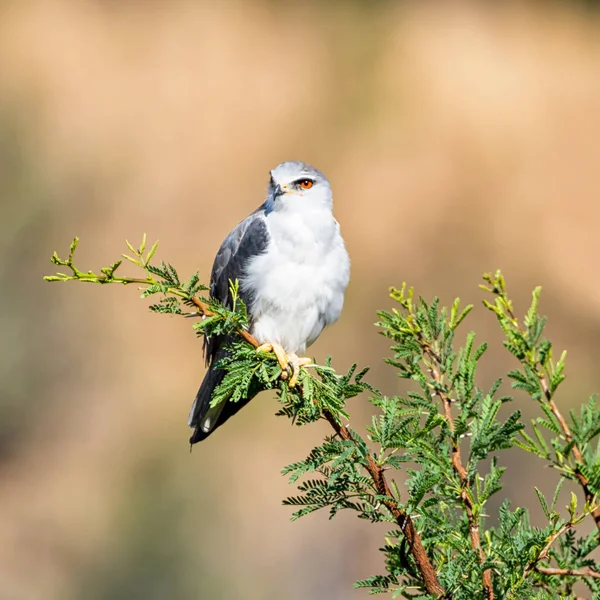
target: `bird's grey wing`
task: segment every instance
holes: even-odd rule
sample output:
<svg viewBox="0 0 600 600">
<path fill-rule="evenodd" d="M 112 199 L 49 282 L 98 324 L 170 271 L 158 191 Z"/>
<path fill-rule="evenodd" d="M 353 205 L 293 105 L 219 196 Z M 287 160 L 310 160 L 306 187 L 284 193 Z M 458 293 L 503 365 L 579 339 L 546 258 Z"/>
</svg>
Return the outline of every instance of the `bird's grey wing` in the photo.
<svg viewBox="0 0 600 600">
<path fill-rule="evenodd" d="M 250 259 L 264 252 L 268 244 L 269 236 L 266 224 L 264 211 L 260 209 L 251 214 L 234 229 L 223 242 L 216 255 L 212 269 L 210 287 L 210 296 L 229 308 L 233 307 L 230 289 L 230 281 L 241 280 L 245 274 L 245 269 Z M 205 356 L 208 365 L 221 345 L 218 338 L 205 338 Z M 241 298 L 248 307 L 252 299 L 248 291 L 240 289 L 239 293 Z"/>
<path fill-rule="evenodd" d="M 231 309 L 232 303 L 229 281 L 242 280 L 249 260 L 265 251 L 270 240 L 266 224 L 264 211 L 259 209 L 244 220 L 227 236 L 216 255 L 211 276 L 210 295 Z M 206 438 L 211 432 L 239 410 L 249 400 L 232 403 L 226 401 L 211 409 L 210 404 L 212 393 L 222 380 L 224 375 L 222 370 L 214 368 L 215 363 L 227 355 L 225 348 L 229 340 L 224 336 L 213 336 L 205 339 L 205 356 L 208 366 L 208 370 L 195 398 L 189 417 L 189 426 L 196 430 L 190 439 L 192 444 Z M 247 292 L 240 290 L 240 297 L 248 306 L 251 298 Z"/>
</svg>

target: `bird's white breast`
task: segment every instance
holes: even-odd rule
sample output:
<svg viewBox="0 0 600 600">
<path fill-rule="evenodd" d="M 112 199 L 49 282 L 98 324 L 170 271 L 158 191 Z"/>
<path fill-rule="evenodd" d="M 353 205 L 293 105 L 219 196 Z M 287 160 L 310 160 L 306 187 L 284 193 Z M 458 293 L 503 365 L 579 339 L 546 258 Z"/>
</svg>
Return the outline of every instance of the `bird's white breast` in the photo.
<svg viewBox="0 0 600 600">
<path fill-rule="evenodd" d="M 270 213 L 266 218 L 270 241 L 265 252 L 251 260 L 246 269 L 246 276 L 241 284 L 254 297 L 249 310 L 253 320 L 252 333 L 261 342 L 279 342 L 287 352 L 303 353 L 308 346 L 314 342 L 324 327 L 336 321 L 342 309 L 344 292 L 349 280 L 349 260 L 337 223 L 329 210 L 319 209 L 313 211 Z"/>
</svg>

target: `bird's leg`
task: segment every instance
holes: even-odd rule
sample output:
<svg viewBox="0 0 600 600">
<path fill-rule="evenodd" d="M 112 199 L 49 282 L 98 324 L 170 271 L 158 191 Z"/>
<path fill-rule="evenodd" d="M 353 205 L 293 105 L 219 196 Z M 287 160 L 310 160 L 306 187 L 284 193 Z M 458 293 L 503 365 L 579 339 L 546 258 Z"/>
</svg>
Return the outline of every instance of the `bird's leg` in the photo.
<svg viewBox="0 0 600 600">
<path fill-rule="evenodd" d="M 283 372 L 287 375 L 287 371 L 289 360 L 287 355 L 285 351 L 281 345 L 277 343 L 273 342 L 274 343 L 265 343 L 260 345 L 256 350 L 258 352 L 265 352 L 263 353 L 273 352 L 276 356 L 280 366 Z"/>
<path fill-rule="evenodd" d="M 289 354 L 289 361 L 292 366 L 292 375 L 289 382 L 289 387 L 293 388 L 297 383 L 300 371 L 300 367 L 312 364 L 312 359 L 305 357 L 298 357 L 295 353 Z"/>
<path fill-rule="evenodd" d="M 258 352 L 265 352 L 263 353 L 273 352 L 276 356 L 282 371 L 282 378 L 287 379 L 289 371 L 287 367 L 291 366 L 292 372 L 289 382 L 289 387 L 295 387 L 299 377 L 300 367 L 312 364 L 312 359 L 307 357 L 298 357 L 294 352 L 288 355 L 280 344 L 273 342 L 269 342 L 260 345 L 256 350 Z"/>
</svg>

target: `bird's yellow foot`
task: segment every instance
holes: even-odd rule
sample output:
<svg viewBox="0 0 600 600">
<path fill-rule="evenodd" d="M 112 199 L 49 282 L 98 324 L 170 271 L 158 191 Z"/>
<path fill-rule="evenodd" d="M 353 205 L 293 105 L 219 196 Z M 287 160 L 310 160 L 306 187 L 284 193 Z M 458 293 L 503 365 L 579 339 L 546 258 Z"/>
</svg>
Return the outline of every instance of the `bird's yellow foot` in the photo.
<svg viewBox="0 0 600 600">
<path fill-rule="evenodd" d="M 312 359 L 305 357 L 299 357 L 293 353 L 289 355 L 289 361 L 292 367 L 292 375 L 289 382 L 289 387 L 293 388 L 297 383 L 300 371 L 300 367 L 312 364 Z"/>
<path fill-rule="evenodd" d="M 276 343 L 265 343 L 257 347 L 256 351 L 266 353 L 273 352 L 276 356 L 282 371 L 282 379 L 288 379 L 289 367 L 291 367 L 291 377 L 289 381 L 289 387 L 295 387 L 299 378 L 300 368 L 307 365 L 312 364 L 312 359 L 305 357 L 299 357 L 294 353 L 288 355 L 280 344 Z"/>
<path fill-rule="evenodd" d="M 276 343 L 265 343 L 257 347 L 256 351 L 266 353 L 273 352 L 276 356 L 280 366 L 282 370 L 282 378 L 285 379 L 287 378 L 287 372 L 289 361 L 288 357 L 285 351 L 281 345 Z"/>
</svg>

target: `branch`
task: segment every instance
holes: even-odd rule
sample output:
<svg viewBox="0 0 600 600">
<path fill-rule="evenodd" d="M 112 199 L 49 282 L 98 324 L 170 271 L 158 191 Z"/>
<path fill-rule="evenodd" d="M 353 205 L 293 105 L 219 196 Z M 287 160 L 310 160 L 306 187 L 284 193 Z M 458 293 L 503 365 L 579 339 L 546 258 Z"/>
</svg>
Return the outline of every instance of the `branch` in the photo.
<svg viewBox="0 0 600 600">
<path fill-rule="evenodd" d="M 410 551 L 417 565 L 422 576 L 426 590 L 431 594 L 437 597 L 443 597 L 445 592 L 439 583 L 436 572 L 428 557 L 420 537 L 410 516 L 389 499 L 382 502 L 393 516 L 407 540 L 409 545 Z M 365 467 L 372 479 L 379 495 L 392 498 L 392 494 L 385 477 L 383 468 L 376 463 L 369 453 Z M 341 425 L 329 411 L 324 410 L 323 414 L 325 418 L 340 437 L 346 441 L 354 441 L 347 428 Z"/>
<path fill-rule="evenodd" d="M 537 375 L 545 401 L 556 419 L 564 435 L 566 442 L 571 445 L 576 464 L 573 470 L 573 474 L 583 490 L 586 502 L 590 506 L 594 505 L 596 498 L 590 487 L 590 481 L 581 471 L 579 466 L 585 462 L 581 451 L 574 439 L 568 424 L 554 400 L 554 394 L 549 383 L 547 375 L 544 371 L 544 366 L 539 360 L 539 355 L 529 357 L 525 355 L 520 361 L 528 365 Z M 507 295 L 503 276 L 498 271 L 495 276 L 489 275 L 484 275 L 484 279 L 494 287 L 491 289 L 485 286 L 479 286 L 483 289 L 497 295 L 496 305 L 484 301 L 485 306 L 495 312 L 506 334 L 506 327 L 502 319 L 508 320 L 511 328 L 525 339 L 526 333 L 521 326 Z M 600 537 L 600 507 L 596 507 L 591 513 Z M 532 312 L 537 306 L 537 299 L 541 288 L 536 288 L 532 305 Z"/>
<path fill-rule="evenodd" d="M 564 434 L 566 440 L 568 444 L 572 444 L 572 451 L 576 461 L 581 465 L 584 461 L 583 456 L 578 446 L 573 440 L 572 434 L 568 424 L 554 400 L 553 395 L 548 385 L 547 378 L 542 372 L 537 372 L 543 392 L 550 409 L 556 418 Z M 593 505 L 595 501 L 595 495 L 590 488 L 590 483 L 586 476 L 582 473 L 577 463 L 574 470 L 574 474 L 584 492 L 585 499 L 588 504 Z M 600 508 L 596 508 L 591 513 L 600 535 Z"/>
<path fill-rule="evenodd" d="M 217 314 L 210 310 L 209 305 L 194 295 L 190 300 L 196 306 L 198 314 L 204 316 L 208 317 L 213 316 Z M 246 330 L 241 328 L 236 328 L 236 331 L 246 342 L 255 347 L 257 347 L 261 344 Z M 282 373 L 282 378 L 285 379 L 287 378 L 287 374 L 284 370 Z"/>
<path fill-rule="evenodd" d="M 437 597 L 443 597 L 445 592 L 438 580 L 436 572 L 425 550 L 418 532 L 411 517 L 390 500 L 384 500 L 383 503 L 396 521 L 408 542 L 410 551 L 421 574 L 427 592 Z M 378 494 L 389 498 L 393 497 L 385 476 L 383 467 L 377 464 L 372 455 L 368 453 L 366 469 L 372 479 Z M 323 409 L 323 415 L 341 439 L 355 443 L 347 428 L 339 423 L 330 411 Z M 254 347 L 259 347 L 259 342 L 244 330 L 238 330 L 239 334 Z M 202 301 L 193 298 L 194 302 L 201 310 L 205 310 L 206 306 Z"/>
<path fill-rule="evenodd" d="M 578 569 L 558 568 L 541 566 L 537 566 L 533 569 L 538 573 L 551 576 L 562 576 L 585 577 L 596 579 L 600 579 L 600 572 L 589 569 Z"/>
<path fill-rule="evenodd" d="M 123 261 L 117 261 L 108 267 L 101 269 L 101 275 L 90 271 L 86 273 L 76 268 L 73 262 L 73 256 L 79 241 L 76 237 L 71 245 L 69 257 L 62 261 L 55 252 L 51 260 L 54 264 L 64 266 L 72 270 L 72 275 L 60 273 L 43 278 L 48 281 L 70 281 L 77 280 L 86 282 L 103 284 L 114 283 L 128 284 L 135 283 L 147 286 L 144 290 L 144 296 L 157 293 L 170 294 L 179 298 L 179 302 L 194 305 L 197 314 L 206 318 L 220 316 L 208 303 L 195 295 L 194 291 L 207 288 L 199 284 L 197 274 L 188 282 L 181 284 L 173 267 L 162 263 L 160 268 L 150 266 L 150 260 L 156 251 L 158 242 L 153 245 L 148 254 L 144 255 L 146 244 L 145 234 L 138 250 L 127 241 L 127 245 L 133 256 L 123 255 L 124 258 L 146 271 L 147 279 L 118 277 L 114 274 Z M 428 557 L 419 535 L 410 516 L 400 509 L 392 499 L 393 497 L 384 475 L 383 468 L 377 464 L 372 455 L 368 453 L 365 467 L 372 479 L 379 495 L 391 498 L 382 502 L 395 519 L 409 544 L 410 551 L 421 574 L 427 592 L 436 597 L 445 597 L 445 591 L 439 583 L 436 572 Z M 330 424 L 336 433 L 344 440 L 355 443 L 347 428 L 341 425 L 330 410 L 323 408 L 322 415 Z M 250 345 L 256 348 L 261 344 L 243 327 L 235 327 L 234 331 Z M 287 373 L 282 370 L 281 379 L 287 379 Z M 179 311 L 173 314 L 183 314 Z M 159 280 L 154 277 L 155 273 Z"/>
<path fill-rule="evenodd" d="M 131 284 L 137 284 L 148 287 L 140 288 L 149 293 L 149 288 L 155 287 L 160 288 L 155 291 L 161 291 L 165 296 L 170 294 L 194 305 L 199 316 L 208 317 L 217 316 L 208 303 L 184 290 L 178 280 L 175 281 L 176 285 L 169 285 L 169 279 L 159 281 L 153 276 L 155 272 L 160 271 L 150 265 L 150 261 L 158 249 L 158 242 L 154 243 L 146 255 L 146 235 L 144 234 L 140 247 L 136 249 L 129 242 L 125 242 L 133 256 L 122 254 L 123 258 L 146 271 L 146 279 L 116 276 L 115 271 L 123 264 L 121 260 L 101 269 L 101 273 L 95 273 L 91 271 L 83 272 L 74 265 L 74 255 L 80 239 L 75 237 L 70 247 L 70 251 L 67 260 L 60 259 L 55 251 L 50 261 L 59 266 L 65 266 L 72 272 L 71 276 L 60 272 L 43 278 L 47 281 L 54 282 L 80 281 L 90 283 L 108 284 L 113 283 L 126 285 Z M 239 327 L 235 330 L 244 340 L 255 347 L 259 346 L 258 342 L 246 329 Z M 171 267 L 160 263 L 164 272 L 161 277 L 170 277 L 174 271 Z M 284 370 L 281 377 L 287 379 L 287 374 Z M 208 289 L 199 284 L 199 289 Z"/>
<path fill-rule="evenodd" d="M 565 523 L 549 537 L 545 545 L 535 560 L 530 563 L 526 568 L 526 572 L 531 570 L 536 567 L 538 562 L 547 558 L 550 550 L 555 541 L 562 535 L 567 531 L 576 525 L 571 521 L 567 521 L 569 522 Z"/>
<path fill-rule="evenodd" d="M 549 536 L 544 546 L 538 555 L 528 563 L 524 569 L 520 580 L 518 584 L 512 588 L 511 592 L 507 595 L 507 600 L 514 597 L 514 589 L 524 582 L 530 572 L 535 572 L 544 573 L 544 569 L 551 569 L 548 567 L 538 566 L 539 562 L 548 558 L 548 554 L 552 546 L 560 536 L 577 525 L 573 517 L 569 521 L 565 523 Z M 551 574 L 559 574 L 557 573 L 548 573 Z"/>
<path fill-rule="evenodd" d="M 454 438 L 455 426 L 452 414 L 452 400 L 442 390 L 442 376 L 440 370 L 441 359 L 438 355 L 424 339 L 420 331 L 417 338 L 424 354 L 432 361 L 428 366 L 431 374 L 438 385 L 436 392 L 442 402 L 446 419 L 452 435 L 451 461 L 453 469 L 461 483 L 460 499 L 464 505 L 469 523 L 469 532 L 472 548 L 477 554 L 481 564 L 485 561 L 486 557 L 481 545 L 479 525 L 479 519 L 475 514 L 473 501 L 469 491 L 470 484 L 467 472 L 462 462 L 459 440 Z M 483 573 L 483 583 L 487 600 L 494 600 L 494 595 L 492 581 L 492 569 L 485 569 Z"/>
<path fill-rule="evenodd" d="M 552 546 L 559 537 L 575 526 L 574 522 L 570 520 L 557 529 L 554 533 L 550 535 L 545 545 L 536 558 L 531 561 L 525 568 L 522 577 L 522 581 L 524 581 L 528 574 L 533 571 L 538 569 L 538 564 L 539 562 L 548 558 L 548 554 Z"/>
<path fill-rule="evenodd" d="M 421 574 L 424 585 L 428 593 L 437 597 L 443 597 L 445 592 L 438 580 L 436 572 L 425 550 L 418 532 L 411 517 L 390 500 L 384 500 L 383 503 L 396 521 L 408 542 L 410 551 Z M 377 464 L 369 452 L 365 468 L 372 479 L 378 494 L 389 498 L 393 497 L 385 476 L 383 467 Z M 339 423 L 329 410 L 323 408 L 323 415 L 335 431 L 343 440 L 355 443 L 347 428 Z M 255 347 L 259 347 L 259 342 L 245 330 L 238 329 L 237 332 L 250 344 Z M 195 297 L 191 300 L 205 315 L 210 316 L 210 311 L 205 303 Z M 286 373 L 282 372 L 282 376 L 285 380 Z"/>
</svg>

